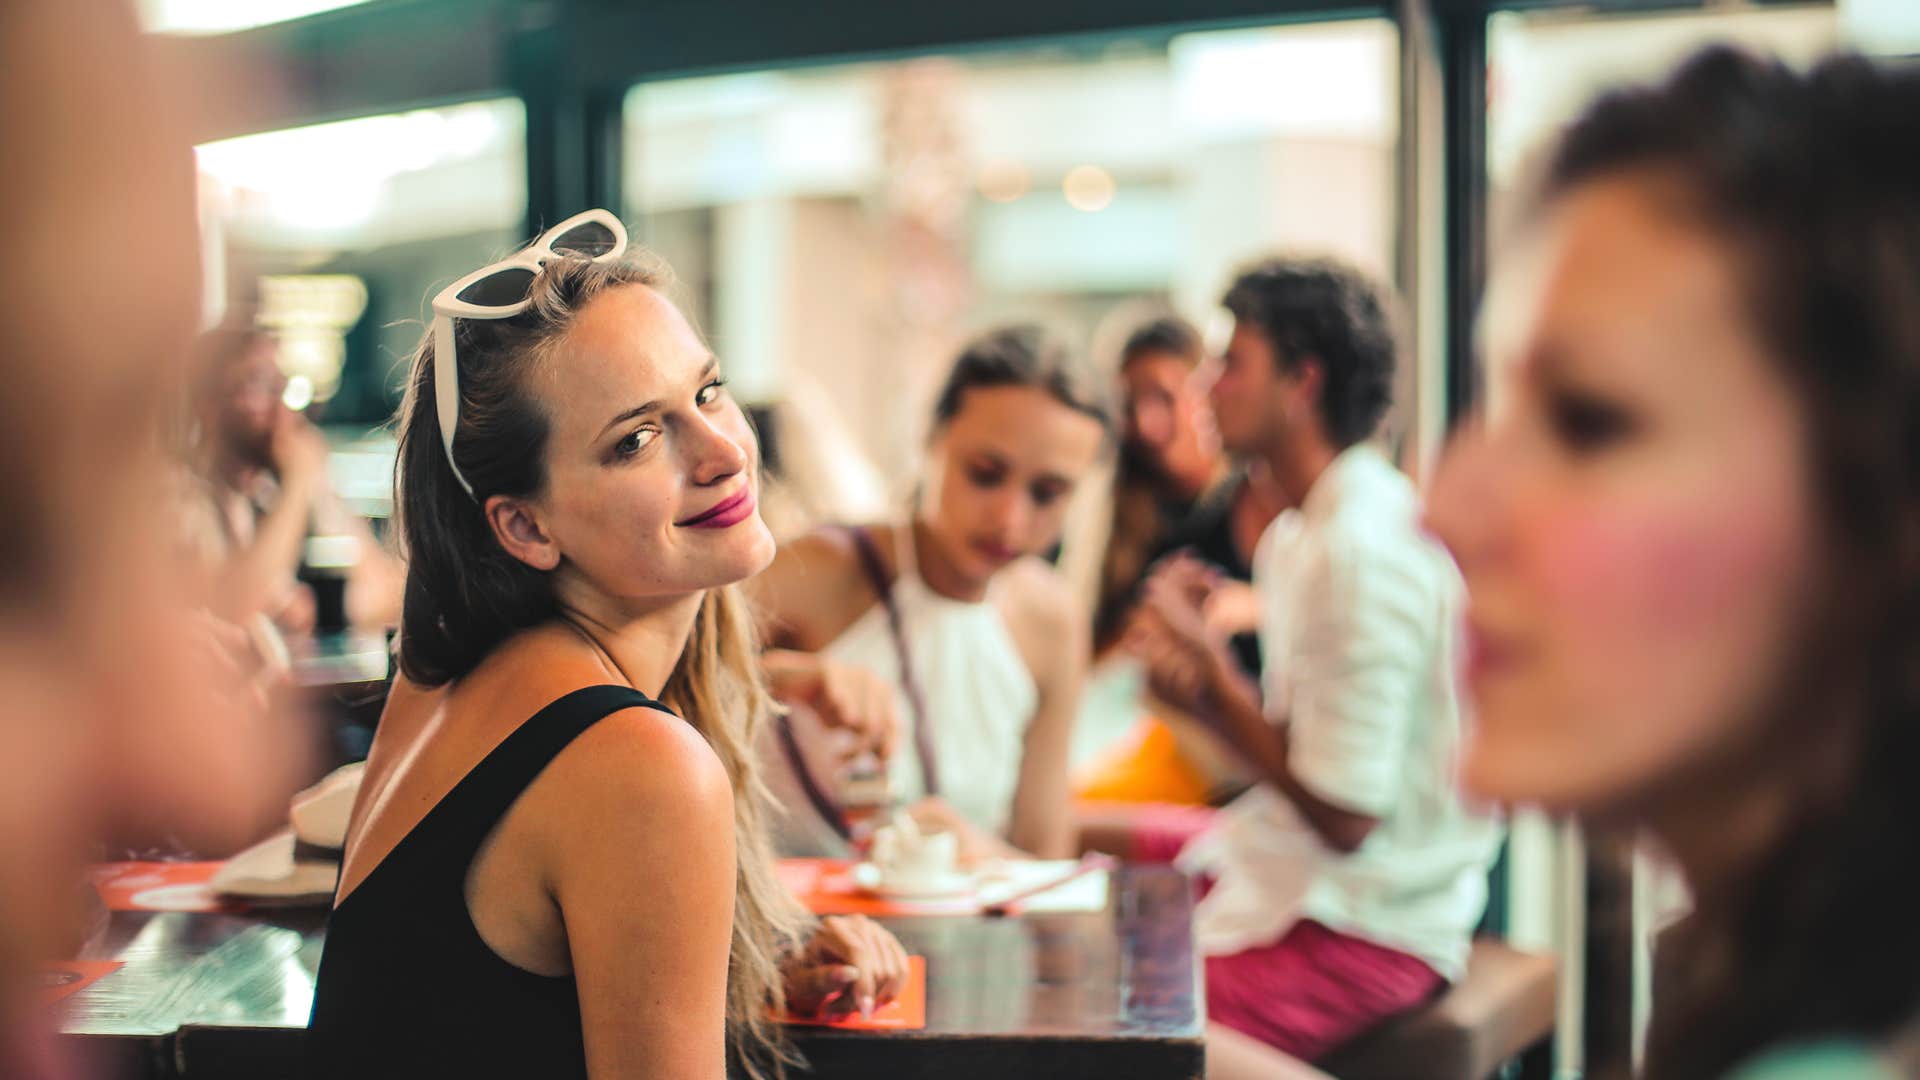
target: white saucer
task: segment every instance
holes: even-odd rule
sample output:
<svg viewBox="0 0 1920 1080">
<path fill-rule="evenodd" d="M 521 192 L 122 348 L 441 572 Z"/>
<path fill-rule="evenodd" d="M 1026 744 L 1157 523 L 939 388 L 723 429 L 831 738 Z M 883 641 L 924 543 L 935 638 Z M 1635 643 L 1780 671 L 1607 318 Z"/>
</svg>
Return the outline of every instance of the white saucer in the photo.
<svg viewBox="0 0 1920 1080">
<path fill-rule="evenodd" d="M 956 870 L 951 870 L 930 881 L 914 883 L 911 887 L 886 882 L 879 866 L 870 862 L 861 862 L 852 868 L 852 880 L 863 891 L 883 898 L 901 900 L 947 900 L 972 898 L 976 885 L 973 875 Z"/>
</svg>

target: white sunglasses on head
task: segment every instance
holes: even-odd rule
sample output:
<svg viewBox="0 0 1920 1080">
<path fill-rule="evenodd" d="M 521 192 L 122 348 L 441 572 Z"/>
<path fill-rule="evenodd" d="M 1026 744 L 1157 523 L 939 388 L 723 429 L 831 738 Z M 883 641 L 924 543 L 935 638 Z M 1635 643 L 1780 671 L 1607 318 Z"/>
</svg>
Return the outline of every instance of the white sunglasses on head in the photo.
<svg viewBox="0 0 1920 1080">
<path fill-rule="evenodd" d="M 548 261 L 565 253 L 586 257 L 597 263 L 619 258 L 626 250 L 628 238 L 620 219 L 605 209 L 591 209 L 575 215 L 541 234 L 533 243 L 507 258 L 464 276 L 438 293 L 432 302 L 434 317 L 434 379 L 437 411 L 445 454 L 455 477 L 471 498 L 475 492 L 454 462 L 453 445 L 459 414 L 459 381 L 453 319 L 494 320 L 511 318 L 525 310 L 530 302 L 533 282 Z"/>
</svg>

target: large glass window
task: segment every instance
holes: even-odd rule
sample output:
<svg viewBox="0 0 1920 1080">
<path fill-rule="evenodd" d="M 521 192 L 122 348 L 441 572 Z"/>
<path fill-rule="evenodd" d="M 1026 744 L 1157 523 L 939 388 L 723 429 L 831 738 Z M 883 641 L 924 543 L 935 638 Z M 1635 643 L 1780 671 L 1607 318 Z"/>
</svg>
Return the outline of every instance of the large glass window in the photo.
<svg viewBox="0 0 1920 1080">
<path fill-rule="evenodd" d="M 1498 13 L 1490 17 L 1488 31 L 1488 171 L 1496 198 L 1516 183 L 1529 157 L 1597 94 L 1611 85 L 1657 77 L 1691 52 L 1715 42 L 1731 42 L 1803 63 L 1838 45 L 1839 18 L 1828 3 L 1712 12 L 1597 16 L 1580 12 Z"/>
<path fill-rule="evenodd" d="M 1390 22 L 1375 20 L 1217 32 L 1191 33 L 656 82 L 636 86 L 626 103 L 626 211 L 641 238 L 677 268 L 684 300 L 713 338 L 745 400 L 782 403 L 782 445 L 837 443 L 828 513 L 867 513 L 911 485 L 926 407 L 958 344 L 971 332 L 1003 319 L 1039 319 L 1062 329 L 1106 364 L 1132 323 L 1169 306 L 1205 323 L 1235 263 L 1278 250 L 1339 254 L 1386 278 L 1393 264 L 1397 37 Z"/>
<path fill-rule="evenodd" d="M 526 208 L 525 119 L 518 100 L 503 99 L 385 115 L 266 133 L 199 146 L 213 315 L 230 323 L 255 322 L 274 335 L 289 383 L 289 401 L 324 423 L 343 449 L 335 458 L 336 481 L 367 510 L 382 513 L 391 481 L 390 441 L 380 430 L 397 404 L 404 363 L 419 338 L 430 289 L 509 250 L 519 241 Z"/>
</svg>

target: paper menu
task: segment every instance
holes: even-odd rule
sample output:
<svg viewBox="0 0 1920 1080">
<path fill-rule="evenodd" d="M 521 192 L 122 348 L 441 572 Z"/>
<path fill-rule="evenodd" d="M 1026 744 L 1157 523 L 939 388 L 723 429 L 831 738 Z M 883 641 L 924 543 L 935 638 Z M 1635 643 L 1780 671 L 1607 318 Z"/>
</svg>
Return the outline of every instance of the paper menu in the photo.
<svg viewBox="0 0 1920 1080">
<path fill-rule="evenodd" d="M 815 915 L 863 914 L 872 917 L 907 916 L 966 916 L 979 914 L 983 907 L 1070 873 L 1079 865 L 1075 860 L 1030 860 L 1002 862 L 981 877 L 974 895 L 954 898 L 911 900 L 879 897 L 862 890 L 854 880 L 850 861 L 833 859 L 792 858 L 780 860 L 778 873 L 791 892 Z M 1057 887 L 1019 901 L 1019 911 L 1030 913 L 1098 912 L 1105 909 L 1109 897 L 1110 873 L 1102 870 L 1082 875 Z"/>
</svg>

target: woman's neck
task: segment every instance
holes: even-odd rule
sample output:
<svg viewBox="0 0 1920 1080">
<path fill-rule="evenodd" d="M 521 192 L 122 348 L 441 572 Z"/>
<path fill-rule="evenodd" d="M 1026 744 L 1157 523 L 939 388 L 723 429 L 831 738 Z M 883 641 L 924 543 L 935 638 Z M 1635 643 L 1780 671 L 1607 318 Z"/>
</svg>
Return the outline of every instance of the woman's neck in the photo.
<svg viewBox="0 0 1920 1080">
<path fill-rule="evenodd" d="M 698 592 L 652 604 L 630 604 L 584 588 L 562 589 L 558 604 L 561 619 L 593 648 L 610 676 L 653 698 L 659 696 L 684 651 L 705 593 Z"/>
<path fill-rule="evenodd" d="M 901 543 L 905 545 L 906 556 L 917 568 L 919 577 L 932 592 L 945 598 L 972 603 L 984 600 L 990 579 L 975 579 L 965 574 L 951 561 L 925 521 L 915 516 L 905 525 Z M 896 575 L 903 571 L 905 567 L 896 567 Z"/>
</svg>

